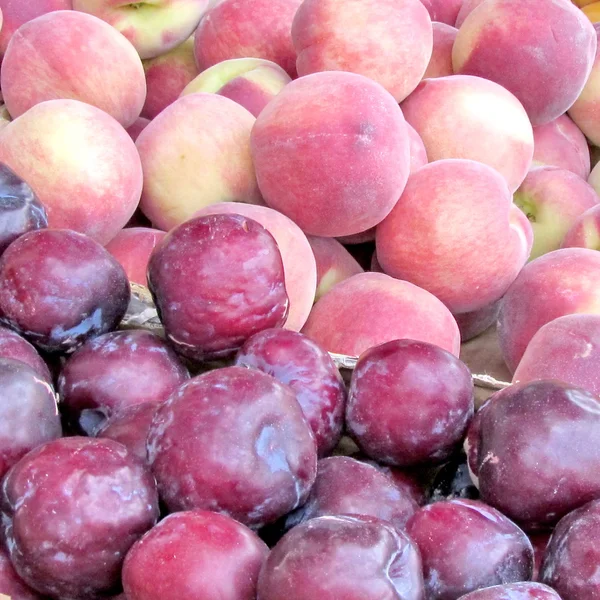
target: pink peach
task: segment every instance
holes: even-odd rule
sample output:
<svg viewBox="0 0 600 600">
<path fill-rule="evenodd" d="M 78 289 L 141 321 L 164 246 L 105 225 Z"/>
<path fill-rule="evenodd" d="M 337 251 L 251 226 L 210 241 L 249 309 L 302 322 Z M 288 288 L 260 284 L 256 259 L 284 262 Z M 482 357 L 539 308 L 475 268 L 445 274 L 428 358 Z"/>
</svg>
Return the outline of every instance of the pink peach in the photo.
<svg viewBox="0 0 600 600">
<path fill-rule="evenodd" d="M 466 342 L 477 337 L 489 329 L 496 322 L 500 307 L 500 300 L 474 311 L 464 313 L 454 314 L 456 320 L 460 331 L 462 343 Z"/>
<path fill-rule="evenodd" d="M 422 139 L 415 129 L 411 125 L 407 123 L 407 128 L 409 136 L 410 152 L 410 175 L 418 169 L 425 165 L 429 162 L 426 149 Z"/>
<path fill-rule="evenodd" d="M 454 24 L 456 28 L 460 28 L 467 17 L 476 8 L 485 0 L 464 0 L 464 1 L 457 15 L 457 18 Z"/>
<path fill-rule="evenodd" d="M 454 74 L 452 62 L 452 50 L 458 31 L 456 28 L 444 23 L 433 22 L 433 52 L 429 63 L 423 78 L 432 78 L 448 76 Z"/>
<path fill-rule="evenodd" d="M 566 234 L 562 242 L 562 248 L 577 247 L 586 248 L 600 251 L 600 205 L 597 205 L 587 210 L 576 219 Z"/>
<path fill-rule="evenodd" d="M 458 15 L 465 0 L 421 0 L 421 1 L 427 9 L 430 15 L 432 21 L 446 24 L 454 26 Z"/>
<path fill-rule="evenodd" d="M 135 143 L 140 134 L 147 126 L 150 122 L 150 120 L 142 117 L 138 117 L 131 126 L 127 128 L 127 132 Z"/>
</svg>

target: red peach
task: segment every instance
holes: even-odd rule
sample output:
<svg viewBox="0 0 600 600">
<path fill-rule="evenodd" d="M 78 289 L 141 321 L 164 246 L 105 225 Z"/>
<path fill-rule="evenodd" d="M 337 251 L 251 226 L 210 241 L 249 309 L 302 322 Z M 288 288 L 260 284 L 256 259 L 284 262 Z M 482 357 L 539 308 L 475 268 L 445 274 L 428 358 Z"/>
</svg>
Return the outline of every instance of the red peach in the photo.
<svg viewBox="0 0 600 600">
<path fill-rule="evenodd" d="M 426 71 L 423 78 L 432 78 L 448 76 L 454 74 L 452 62 L 452 50 L 458 31 L 456 28 L 444 23 L 433 22 L 433 52 Z"/>
<path fill-rule="evenodd" d="M 338 236 L 336 239 L 345 246 L 351 246 L 364 244 L 375 241 L 375 226 L 364 231 L 346 236 Z M 412 152 L 412 145 L 416 143 L 409 133 L 409 145 Z M 410 169 L 412 173 L 413 166 L 412 153 L 411 155 L 411 164 Z"/>
<path fill-rule="evenodd" d="M 456 321 L 444 304 L 430 293 L 408 282 L 394 279 L 382 273 L 361 273 L 353 276 L 337 285 L 316 303 L 302 332 L 330 352 L 358 356 L 371 347 L 397 339 L 411 339 L 433 343 L 457 355 L 460 348 L 460 336 Z"/>
<path fill-rule="evenodd" d="M 422 139 L 415 129 L 411 125 L 407 123 L 407 128 L 409 136 L 410 152 L 410 175 L 418 169 L 425 165 L 429 162 L 426 149 Z M 371 241 L 370 239 L 366 241 Z"/>
<path fill-rule="evenodd" d="M 464 1 L 458 13 L 457 18 L 455 24 L 454 24 L 456 28 L 460 28 L 467 17 L 476 8 L 485 0 L 464 0 Z"/>
<path fill-rule="evenodd" d="M 139 135 L 145 128 L 150 122 L 150 120 L 142 117 L 138 117 L 131 126 L 127 128 L 127 132 L 130 136 L 133 141 L 135 142 L 139 136 Z"/>
<path fill-rule="evenodd" d="M 430 15 L 432 21 L 454 26 L 458 15 L 465 0 L 421 0 L 427 9 Z"/>
<path fill-rule="evenodd" d="M 577 247 L 586 248 L 600 251 L 600 205 L 596 205 L 586 211 L 576 219 L 562 241 L 562 248 Z"/>
<path fill-rule="evenodd" d="M 433 45 L 433 36 L 431 19 L 421 0 L 304 0 L 294 18 L 292 26 L 292 37 L 297 54 L 296 66 L 300 76 L 326 71 L 349 71 L 366 76 L 378 82 L 400 102 L 414 90 L 422 78 L 431 57 Z"/>
</svg>

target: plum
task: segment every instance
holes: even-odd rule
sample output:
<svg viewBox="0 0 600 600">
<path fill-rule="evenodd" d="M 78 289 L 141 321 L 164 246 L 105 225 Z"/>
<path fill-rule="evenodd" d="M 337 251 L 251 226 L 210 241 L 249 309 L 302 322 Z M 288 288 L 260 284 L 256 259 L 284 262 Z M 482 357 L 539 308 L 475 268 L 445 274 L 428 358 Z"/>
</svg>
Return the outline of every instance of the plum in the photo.
<svg viewBox="0 0 600 600">
<path fill-rule="evenodd" d="M 370 517 L 341 515 L 317 517 L 295 527 L 282 538 L 271 552 L 260 573 L 258 585 L 258 600 L 388 600 L 424 600 L 423 580 L 419 552 L 410 538 L 386 522 Z"/>
<path fill-rule="evenodd" d="M 147 441 L 148 459 L 157 480 L 161 497 L 170 511 L 204 509 L 226 514 L 253 528 L 258 528 L 276 520 L 305 502 L 316 477 L 317 456 L 314 436 L 291 389 L 271 376 L 254 369 L 233 366 L 211 371 L 190 380 L 159 407 L 150 428 Z"/>
<path fill-rule="evenodd" d="M 470 469 L 477 480 L 482 499 L 496 508 L 528 530 L 550 527 L 566 514 L 600 495 L 600 450 L 597 433 L 600 426 L 600 401 L 591 394 L 558 381 L 543 380 L 524 384 L 515 384 L 494 394 L 478 412 L 469 430 L 466 445 Z"/>
<path fill-rule="evenodd" d="M 327 456 L 336 446 L 342 434 L 346 390 L 342 377 L 331 356 L 316 343 L 302 334 L 292 331 L 280 329 L 269 329 L 256 334 L 247 340 L 238 353 L 235 361 L 237 365 L 258 369 L 273 376 L 279 381 L 290 386 L 295 393 L 298 401 L 315 435 L 319 456 Z"/>
<path fill-rule="evenodd" d="M 546 531 L 542 531 L 531 533 L 529 534 L 529 538 L 532 544 L 534 552 L 534 568 L 533 581 L 539 581 L 539 577 L 541 566 L 549 540 L 552 534 L 551 529 Z"/>
<path fill-rule="evenodd" d="M 514 583 L 484 588 L 470 593 L 461 597 L 460 600 L 561 600 L 560 596 L 548 586 L 538 583 L 524 582 L 522 583 Z"/>
<path fill-rule="evenodd" d="M 554 588 L 564 600 L 598 600 L 600 596 L 600 585 L 598 579 L 600 568 L 600 500 L 595 500 L 573 511 L 559 521 L 548 544 L 540 572 L 540 581 Z"/>
<path fill-rule="evenodd" d="M 229 517 L 212 512 L 198 510 L 180 512 L 168 516 L 136 542 L 128 553 L 123 566 L 123 586 L 128 600 L 255 600 L 257 582 L 260 570 L 268 554 L 268 548 L 253 531 Z"/>
<path fill-rule="evenodd" d="M 42 229 L 24 234 L 12 243 L 0 258 L 0 323 L 8 326 L 23 335 L 39 348 L 48 351 L 72 351 L 89 338 L 115 329 L 126 312 L 130 296 L 129 283 L 122 267 L 100 244 L 85 235 L 64 229 Z"/>
<path fill-rule="evenodd" d="M 45 209 L 30 186 L 7 166 L 0 162 L 0 256 L 11 242 L 27 232 L 47 227 L 48 219 Z"/>
<path fill-rule="evenodd" d="M 407 533 L 416 542 L 422 557 L 426 592 L 428 600 L 455 600 L 463 595 L 480 588 L 508 583 L 530 580 L 533 572 L 533 548 L 525 533 L 515 524 L 495 509 L 479 501 L 462 499 L 435 502 L 418 510 L 407 524 Z"/>
<path fill-rule="evenodd" d="M 412 466 L 424 463 L 439 463 L 444 461 L 460 446 L 474 411 L 473 379 L 467 366 L 449 352 L 432 344 L 410 340 L 395 340 L 372 348 L 362 354 L 352 375 L 346 411 L 346 423 L 349 433 L 364 453 L 382 463 L 400 466 Z"/>
<path fill-rule="evenodd" d="M 317 478 L 306 503 L 287 518 L 286 525 L 291 527 L 315 517 L 344 514 L 372 516 L 391 523 L 399 530 L 403 529 L 407 521 L 418 510 L 418 505 L 411 494 L 402 493 L 390 478 L 373 466 L 348 457 L 336 456 L 322 459 L 317 464 Z"/>
<path fill-rule="evenodd" d="M 159 403 L 167 399 L 171 393 L 189 378 L 189 374 L 175 353 L 166 342 L 151 332 L 142 330 L 111 332 L 89 340 L 67 360 L 58 379 L 58 390 L 62 402 L 61 410 L 70 429 L 90 435 L 105 423 L 112 412 L 130 406 L 147 402 Z"/>
<path fill-rule="evenodd" d="M 0 478 L 29 451 L 47 442 L 61 437 L 62 429 L 54 391 L 48 382 L 39 378 L 38 374 L 29 365 L 16 360 L 0 358 Z"/>
<path fill-rule="evenodd" d="M 261 225 L 254 220 L 235 214 L 217 214 L 190 219 L 172 230 L 152 252 L 148 267 L 148 283 L 168 338 L 180 354 L 194 360 L 205 360 L 226 357 L 235 353 L 250 336 L 264 329 L 284 326 L 290 303 L 285 287 L 284 272 L 281 254 L 273 236 Z"/>
<path fill-rule="evenodd" d="M 39 377 L 52 384 L 52 377 L 47 365 L 34 346 L 17 333 L 5 327 L 0 326 L 0 358 L 6 358 L 18 360 L 27 364 L 34 369 Z"/>
<path fill-rule="evenodd" d="M 8 472 L 3 485 L 3 520 L 10 557 L 19 576 L 33 589 L 56 600 L 91 600 L 119 591 L 121 566 L 127 552 L 134 542 L 155 524 L 159 516 L 158 497 L 155 482 L 150 472 L 120 444 L 111 440 L 70 437 L 49 442 L 27 454 Z"/>
<path fill-rule="evenodd" d="M 4 548 L 0 548 L 0 598 L 8 597 L 8 600 L 43 600 L 43 598 L 25 584 L 22 579 L 18 576 L 13 567 L 7 552 Z"/>
</svg>

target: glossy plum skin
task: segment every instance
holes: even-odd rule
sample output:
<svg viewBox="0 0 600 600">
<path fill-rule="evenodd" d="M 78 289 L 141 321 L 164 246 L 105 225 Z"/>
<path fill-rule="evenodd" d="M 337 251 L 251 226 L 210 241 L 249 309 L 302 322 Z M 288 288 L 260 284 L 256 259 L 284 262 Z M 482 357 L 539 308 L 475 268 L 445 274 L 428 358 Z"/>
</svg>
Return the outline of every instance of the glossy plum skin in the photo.
<svg viewBox="0 0 600 600">
<path fill-rule="evenodd" d="M 115 329 L 126 312 L 130 296 L 129 282 L 121 266 L 100 244 L 85 235 L 68 230 L 42 229 L 25 234 L 13 242 L 0 258 L 0 323 L 10 327 L 23 335 L 39 348 L 48 351 L 71 351 L 89 338 Z"/>
<path fill-rule="evenodd" d="M 597 580 L 597 574 L 600 567 L 600 500 L 595 500 L 565 516 L 557 525 L 551 538 L 545 554 L 540 573 L 540 581 L 554 588 L 564 600 L 597 600 L 600 596 L 600 587 Z"/>
<path fill-rule="evenodd" d="M 89 340 L 68 359 L 58 379 L 58 390 L 62 402 L 61 411 L 70 430 L 92 435 L 95 429 L 102 426 L 114 411 L 127 407 L 147 402 L 158 403 L 164 401 L 182 384 L 189 379 L 189 373 L 176 354 L 165 341 L 149 331 L 133 330 L 112 332 Z"/>
<path fill-rule="evenodd" d="M 317 477 L 306 503 L 287 518 L 285 525 L 289 528 L 313 518 L 323 516 L 333 516 L 341 514 L 370 516 L 389 522 L 399 530 L 403 530 L 408 520 L 418 509 L 418 505 L 410 493 L 403 493 L 388 476 L 373 466 L 348 457 L 336 456 L 322 459 L 317 464 Z"/>
<path fill-rule="evenodd" d="M 521 529 L 498 511 L 476 500 L 455 499 L 433 503 L 420 509 L 407 523 L 407 532 L 419 548 L 423 562 L 426 593 L 428 600 L 455 600 L 463 595 L 480 588 L 509 583 L 530 580 L 533 572 L 533 549 L 529 540 Z"/>
<path fill-rule="evenodd" d="M 346 424 L 350 434 L 364 453 L 382 463 L 400 466 L 411 466 L 423 463 L 439 463 L 448 458 L 461 443 L 474 411 L 473 379 L 467 366 L 450 353 L 432 344 L 410 340 L 395 340 L 370 349 L 360 356 L 351 380 L 346 411 Z"/>
<path fill-rule="evenodd" d="M 19 361 L 0 358 L 0 479 L 23 456 L 31 450 L 47 442 L 61 437 L 62 433 L 61 423 L 54 392 L 48 382 L 40 379 L 36 372 L 26 364 Z"/>
<path fill-rule="evenodd" d="M 482 499 L 500 510 L 527 530 L 550 527 L 566 514 L 600 495 L 600 449 L 597 439 L 597 433 L 600 426 L 600 401 L 591 394 L 558 381 L 543 380 L 525 384 L 515 384 L 493 395 L 478 412 L 469 430 L 466 444 L 470 470 L 477 479 Z"/>
<path fill-rule="evenodd" d="M 317 455 L 314 437 L 292 390 L 272 377 L 257 370 L 233 366 L 208 372 L 191 380 L 179 388 L 158 410 L 148 433 L 148 459 L 157 480 L 161 497 L 170 511 L 205 509 L 226 514 L 246 525 L 256 529 L 274 521 L 301 505 L 307 498 L 316 476 Z"/>
<path fill-rule="evenodd" d="M 522 583 L 514 583 L 490 587 L 478 590 L 461 597 L 460 600 L 561 600 L 560 596 L 552 589 L 545 585 L 538 583 L 524 582 Z"/>
<path fill-rule="evenodd" d="M 246 341 L 238 353 L 235 364 L 260 370 L 271 375 L 282 383 L 289 385 L 296 395 L 298 401 L 314 433 L 320 458 L 326 456 L 336 447 L 342 433 L 346 392 L 345 386 L 340 373 L 330 355 L 317 344 L 302 334 L 284 329 L 269 329 L 256 334 Z"/>
<path fill-rule="evenodd" d="M 27 364 L 34 369 L 38 376 L 50 383 L 52 382 L 52 377 L 46 364 L 33 345 L 32 345 L 20 335 L 8 328 L 0 326 L 0 358 L 7 358 L 21 361 Z"/>
<path fill-rule="evenodd" d="M 168 338 L 180 354 L 195 360 L 201 360 L 225 357 L 235 353 L 250 336 L 264 329 L 284 326 L 289 308 L 289 300 L 285 286 L 283 265 L 279 249 L 273 237 L 264 227 L 253 220 L 239 215 L 218 214 L 193 218 L 173 229 L 153 251 L 148 265 L 148 282 Z"/>
<path fill-rule="evenodd" d="M 419 553 L 412 541 L 404 534 L 386 522 L 366 517 L 341 515 L 315 518 L 295 527 L 282 538 L 271 552 L 260 574 L 258 586 L 258 600 L 377 600 L 425 600 Z"/>
<path fill-rule="evenodd" d="M 121 565 L 127 552 L 133 543 L 156 523 L 159 513 L 156 485 L 149 471 L 121 445 L 111 440 L 70 437 L 52 441 L 30 452 L 10 470 L 3 484 L 3 520 L 9 552 L 15 569 L 28 585 L 42 594 L 58 600 L 88 600 L 119 591 Z"/>
<path fill-rule="evenodd" d="M 0 548 L 0 594 L 3 594 L 12 600 L 43 600 L 43 598 L 25 584 L 15 571 L 8 555 L 4 548 Z"/>
<path fill-rule="evenodd" d="M 27 232 L 47 227 L 48 221 L 46 211 L 30 186 L 7 166 L 0 162 L 0 256 L 11 242 Z"/>
<path fill-rule="evenodd" d="M 126 558 L 123 569 L 123 583 L 127 600 L 255 600 L 258 575 L 268 553 L 268 548 L 253 531 L 227 516 L 207 511 L 184 511 L 167 517 L 151 530 L 131 548 Z"/>
</svg>

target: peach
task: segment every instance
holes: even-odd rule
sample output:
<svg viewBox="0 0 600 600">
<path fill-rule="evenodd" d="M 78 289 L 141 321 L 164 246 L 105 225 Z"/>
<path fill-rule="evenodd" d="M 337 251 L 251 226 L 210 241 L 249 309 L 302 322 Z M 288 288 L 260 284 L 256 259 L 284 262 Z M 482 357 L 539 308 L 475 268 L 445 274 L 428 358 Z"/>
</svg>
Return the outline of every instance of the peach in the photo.
<svg viewBox="0 0 600 600">
<path fill-rule="evenodd" d="M 469 14 L 479 6 L 485 0 L 464 0 L 464 1 L 458 13 L 457 18 L 454 24 L 456 28 L 460 28 Z"/>
<path fill-rule="evenodd" d="M 289 300 L 289 311 L 284 328 L 296 331 L 300 330 L 306 321 L 313 305 L 317 283 L 317 268 L 316 261 L 307 237 L 295 223 L 280 213 L 267 207 L 238 203 L 221 203 L 206 207 L 200 211 L 195 216 L 215 214 L 238 214 L 256 221 L 269 231 L 276 241 L 280 251 L 285 275 L 285 284 Z"/>
<path fill-rule="evenodd" d="M 390 92 L 399 103 L 416 88 L 424 74 L 432 54 L 433 38 L 431 19 L 425 7 L 420 0 L 304 0 L 297 12 L 292 25 L 292 37 L 297 54 L 296 66 L 300 76 L 323 71 L 348 71 L 360 74 L 375 80 Z"/>
<path fill-rule="evenodd" d="M 141 201 L 141 207 L 144 213 L 156 227 L 167 231 L 190 218 L 202 207 L 224 201 L 236 201 L 257 203 L 261 201 L 257 186 L 250 150 L 250 133 L 255 120 L 247 110 L 227 98 L 211 94 L 198 93 L 180 98 L 157 116 L 141 133 L 136 142 L 144 170 L 144 189 Z"/>
<path fill-rule="evenodd" d="M 195 54 L 198 67 L 202 71 L 218 63 L 229 59 L 250 57 L 266 59 L 276 63 L 284 69 L 292 78 L 296 76 L 296 53 L 292 43 L 291 30 L 293 18 L 302 0 L 224 0 L 220 0 L 206 14 L 199 25 L 195 35 Z"/>
<path fill-rule="evenodd" d="M 531 262 L 525 266 L 502 300 L 498 321 L 498 334 L 504 360 L 511 372 L 515 371 L 529 343 L 537 331 L 545 324 L 561 316 L 578 313 L 600 314 L 600 252 L 581 248 L 567 248 L 553 251 Z"/>
<path fill-rule="evenodd" d="M 142 117 L 138 117 L 131 126 L 127 128 L 127 132 L 135 143 L 140 134 L 146 127 L 150 122 L 150 120 Z"/>
<path fill-rule="evenodd" d="M 560 317 L 549 322 L 539 329 L 529 343 L 512 379 L 513 383 L 526 383 L 537 380 L 553 379 L 562 381 L 570 385 L 584 389 L 600 397 L 600 379 L 598 372 L 598 364 L 600 364 L 600 314 L 572 314 Z"/>
<path fill-rule="evenodd" d="M 455 319 L 443 303 L 430 293 L 408 282 L 394 279 L 382 273 L 362 273 L 353 276 L 336 285 L 315 304 L 307 322 L 302 332 L 330 352 L 354 356 L 358 356 L 370 348 L 395 339 L 411 339 L 435 344 L 458 356 L 460 348 L 460 335 Z"/>
<path fill-rule="evenodd" d="M 425 165 L 429 162 L 426 149 L 422 139 L 415 129 L 411 125 L 407 123 L 407 128 L 409 136 L 410 152 L 410 175 L 418 169 Z"/>
<path fill-rule="evenodd" d="M 427 9 L 430 15 L 432 21 L 447 24 L 453 26 L 455 25 L 458 14 L 463 4 L 464 0 L 421 0 L 421 1 Z"/>
<path fill-rule="evenodd" d="M 337 239 L 340 243 L 346 246 L 350 246 L 359 245 L 375 241 L 375 226 L 367 230 L 358 233 L 345 236 L 338 236 Z M 411 165 L 410 169 L 412 173 L 412 154 L 411 157 Z"/>
<path fill-rule="evenodd" d="M 105 247 L 108 252 L 114 256 L 124 269 L 130 282 L 136 283 L 147 287 L 147 268 L 150 256 L 155 246 L 166 236 L 166 232 L 154 229 L 142 227 L 133 227 L 121 230 Z"/>
<path fill-rule="evenodd" d="M 600 2 L 593 2 L 595 3 L 588 4 L 582 8 L 582 11 L 588 18 L 593 24 L 600 23 Z"/>
<path fill-rule="evenodd" d="M 533 130 L 526 113 L 522 106 L 512 94 L 494 82 L 467 75 L 455 75 L 422 81 L 410 97 L 401 104 L 406 121 L 413 126 L 422 138 L 430 161 L 451 158 L 472 159 L 491 166 L 504 176 L 512 192 L 518 188 L 529 170 L 534 150 Z"/>
<path fill-rule="evenodd" d="M 73 9 L 97 16 L 107 22 L 125 36 L 134 46 L 142 59 L 154 58 L 171 50 L 190 37 L 198 25 L 208 6 L 208 0 L 150 0 L 139 2 L 135 0 L 73 0 Z"/>
<path fill-rule="evenodd" d="M 595 145 L 600 145 L 600 40 L 597 46 L 595 57 L 590 75 L 586 83 L 578 97 L 570 107 L 568 113 L 571 118 L 587 138 Z M 600 38 L 600 23 L 593 26 L 596 34 L 597 40 Z"/>
<path fill-rule="evenodd" d="M 335 239 L 315 236 L 309 236 L 308 239 L 316 260 L 317 274 L 317 285 L 315 298 L 316 302 L 336 285 L 352 276 L 363 272 L 362 267 L 341 243 Z"/>
<path fill-rule="evenodd" d="M 433 22 L 433 50 L 431 58 L 424 75 L 423 78 L 433 78 L 447 76 L 454 74 L 452 62 L 452 50 L 458 31 L 455 27 L 443 23 Z"/>
<path fill-rule="evenodd" d="M 534 126 L 545 124 L 557 118 L 571 107 L 582 91 L 591 71 L 597 46 L 596 35 L 592 24 L 580 10 L 567 0 L 527 0 L 486 0 L 467 16 L 459 30 L 453 50 L 453 66 L 456 73 L 480 76 L 494 81 L 513 93 L 524 106 Z"/>
<path fill-rule="evenodd" d="M 532 224 L 534 239 L 530 260 L 559 248 L 568 230 L 578 217 L 588 209 L 600 203 L 600 198 L 590 184 L 570 171 L 554 167 L 537 167 L 530 171 L 522 184 L 514 195 L 514 203 L 525 213 Z"/>
<path fill-rule="evenodd" d="M 477 337 L 481 334 L 486 331 L 496 322 L 500 307 L 500 300 L 474 311 L 464 313 L 454 314 L 456 320 L 460 331 L 462 342 L 466 342 Z"/>
<path fill-rule="evenodd" d="M 201 92 L 214 93 L 227 97 L 243 106 L 256 117 L 269 102 L 275 96 L 292 80 L 289 76 L 278 64 L 262 59 L 243 58 L 227 60 L 210 67 L 195 78 L 185 87 L 181 96 Z"/>
<path fill-rule="evenodd" d="M 63 98 L 78 100 L 96 106 L 113 117 L 125 127 L 131 126 L 141 112 L 146 96 L 146 85 L 142 63 L 133 46 L 113 28 L 98 18 L 73 11 L 57 11 L 39 17 L 21 26 L 14 34 L 4 56 L 0 81 L 5 103 L 11 115 L 16 118 L 33 106 L 43 101 Z"/>
<path fill-rule="evenodd" d="M 574 122 L 565 114 L 546 124 L 534 128 L 534 145 L 533 166 L 539 166 L 546 165 L 559 167 L 573 172 L 582 178 L 587 179 L 590 174 L 591 164 L 590 152 L 587 141 L 584 135 Z"/>
<path fill-rule="evenodd" d="M 270 102 L 257 119 L 251 135 L 251 146 L 259 187 L 267 204 L 291 218 L 308 234 L 329 237 L 345 236 L 365 231 L 376 225 L 390 212 L 405 186 L 410 167 L 409 136 L 401 109 L 391 95 L 377 83 L 361 75 L 342 72 L 325 72 L 302 77 L 290 83 Z"/>
<path fill-rule="evenodd" d="M 163 110 L 177 99 L 185 87 L 198 73 L 194 55 L 194 40 L 191 36 L 184 42 L 168 52 L 157 57 L 143 61 L 147 86 L 147 97 L 141 115 L 151 120 Z"/>
<path fill-rule="evenodd" d="M 13 33 L 22 25 L 35 18 L 53 11 L 66 10 L 72 9 L 72 0 L 0 0 L 0 8 L 3 18 L 2 26 L 0 30 L 0 61 L 3 57 Z"/>
<path fill-rule="evenodd" d="M 600 205 L 597 205 L 587 210 L 576 219 L 566 234 L 562 242 L 562 248 L 577 247 L 586 248 L 600 251 Z"/>
<path fill-rule="evenodd" d="M 133 215 L 140 199 L 143 178 L 140 160 L 135 145 L 127 133 L 117 121 L 96 107 L 74 100 L 50 100 L 36 105 L 0 131 L 0 160 L 30 184 L 47 210 L 50 227 L 71 229 L 88 235 L 103 244 L 111 240 Z"/>
<path fill-rule="evenodd" d="M 502 176 L 489 166 L 474 161 L 461 159 L 448 159 L 430 163 L 411 176 L 402 196 L 390 214 L 377 228 L 377 259 L 386 274 L 408 281 L 436 295 L 453 313 L 476 311 L 495 302 L 505 293 L 528 259 L 531 248 L 532 235 L 531 227 L 526 218 L 512 203 L 512 197 Z"/>
</svg>

